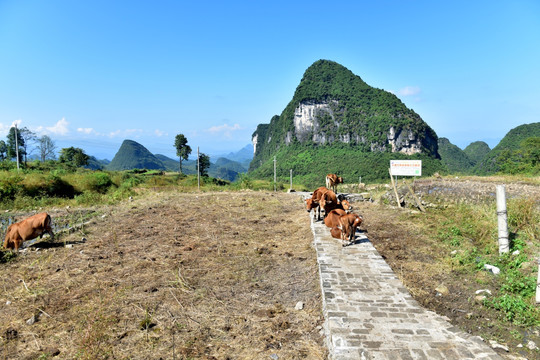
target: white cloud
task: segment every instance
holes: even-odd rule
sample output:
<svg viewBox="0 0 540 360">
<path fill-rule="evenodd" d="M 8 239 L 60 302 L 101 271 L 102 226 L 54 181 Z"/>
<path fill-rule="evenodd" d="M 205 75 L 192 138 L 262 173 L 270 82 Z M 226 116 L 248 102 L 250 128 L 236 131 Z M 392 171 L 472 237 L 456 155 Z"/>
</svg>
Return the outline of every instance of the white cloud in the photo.
<svg viewBox="0 0 540 360">
<path fill-rule="evenodd" d="M 109 133 L 108 136 L 112 138 L 115 137 L 119 137 L 134 136 L 132 135 L 137 136 L 144 133 L 145 132 L 141 129 L 127 129 L 123 130 L 117 130 Z"/>
<path fill-rule="evenodd" d="M 55 124 L 55 125 L 48 127 L 38 126 L 35 131 L 42 134 L 66 135 L 69 134 L 69 127 L 68 129 L 69 122 L 66 121 L 64 117 Z"/>
<path fill-rule="evenodd" d="M 226 124 L 218 126 L 214 126 L 206 130 L 206 131 L 212 133 L 210 134 L 218 135 L 220 134 L 227 138 L 231 138 L 234 131 L 240 130 L 244 129 L 238 124 L 233 124 L 235 125 L 231 126 L 227 124 Z"/>
<path fill-rule="evenodd" d="M 93 133 L 97 134 L 94 130 L 93 128 L 77 128 L 77 132 L 83 133 L 88 135 Z"/>
<path fill-rule="evenodd" d="M 167 132 L 159 130 L 160 129 L 156 129 L 154 132 L 156 136 L 160 137 L 167 136 L 168 134 Z"/>
<path fill-rule="evenodd" d="M 396 95 L 407 96 L 413 96 L 418 94 L 422 91 L 421 90 L 418 86 L 407 86 L 397 91 Z"/>
</svg>

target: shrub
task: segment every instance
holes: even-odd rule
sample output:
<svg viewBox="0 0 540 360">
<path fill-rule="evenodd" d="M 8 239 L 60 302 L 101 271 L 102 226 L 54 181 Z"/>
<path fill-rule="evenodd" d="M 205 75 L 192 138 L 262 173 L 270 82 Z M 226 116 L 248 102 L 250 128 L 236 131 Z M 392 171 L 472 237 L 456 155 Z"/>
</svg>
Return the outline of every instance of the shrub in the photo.
<svg viewBox="0 0 540 360">
<path fill-rule="evenodd" d="M 106 193 L 113 183 L 111 177 L 107 173 L 103 172 L 94 172 L 86 175 L 84 180 L 86 185 L 84 185 L 85 189 L 91 191 L 103 194 Z"/>
</svg>

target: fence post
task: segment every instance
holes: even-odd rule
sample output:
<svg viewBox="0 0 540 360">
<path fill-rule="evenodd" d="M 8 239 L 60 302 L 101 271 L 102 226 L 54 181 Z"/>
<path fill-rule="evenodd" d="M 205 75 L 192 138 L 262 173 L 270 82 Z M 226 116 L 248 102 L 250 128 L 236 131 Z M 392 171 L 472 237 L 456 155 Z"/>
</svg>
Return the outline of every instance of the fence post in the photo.
<svg viewBox="0 0 540 360">
<path fill-rule="evenodd" d="M 536 297 L 536 303 L 539 304 L 540 304 L 540 256 L 538 259 L 538 276 L 537 280 Z"/>
<path fill-rule="evenodd" d="M 197 171 L 198 187 L 198 191 L 200 191 L 200 160 L 199 149 L 199 145 L 197 148 Z"/>
<path fill-rule="evenodd" d="M 505 185 L 497 185 L 496 188 L 497 206 L 498 228 L 498 235 L 499 255 L 509 252 L 509 241 L 507 221 L 506 194 L 505 196 Z"/>
</svg>

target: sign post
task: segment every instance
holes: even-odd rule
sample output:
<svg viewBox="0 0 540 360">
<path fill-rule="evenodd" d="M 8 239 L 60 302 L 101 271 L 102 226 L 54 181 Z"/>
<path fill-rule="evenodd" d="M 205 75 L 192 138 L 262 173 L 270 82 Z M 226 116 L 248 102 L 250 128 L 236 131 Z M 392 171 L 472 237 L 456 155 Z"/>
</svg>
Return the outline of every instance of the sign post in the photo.
<svg viewBox="0 0 540 360">
<path fill-rule="evenodd" d="M 399 207 L 401 207 L 395 183 L 392 176 L 421 176 L 422 172 L 422 160 L 390 160 L 390 167 L 389 171 L 397 202 Z M 425 210 L 409 185 L 407 184 L 409 190 L 416 202 L 418 207 L 421 211 L 425 211 Z"/>
</svg>

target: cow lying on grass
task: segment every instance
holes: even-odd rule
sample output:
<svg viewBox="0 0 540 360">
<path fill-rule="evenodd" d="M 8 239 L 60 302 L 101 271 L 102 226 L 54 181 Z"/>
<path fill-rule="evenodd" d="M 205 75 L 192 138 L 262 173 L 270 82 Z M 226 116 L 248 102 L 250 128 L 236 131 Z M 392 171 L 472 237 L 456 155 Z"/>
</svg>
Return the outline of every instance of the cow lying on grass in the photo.
<svg viewBox="0 0 540 360">
<path fill-rule="evenodd" d="M 33 239 L 39 236 L 42 237 L 44 233 L 48 233 L 54 241 L 54 235 L 51 226 L 51 218 L 47 213 L 43 212 L 32 216 L 24 220 L 10 225 L 7 230 L 4 242 L 4 248 L 17 250 L 20 248 L 24 241 Z"/>
</svg>

